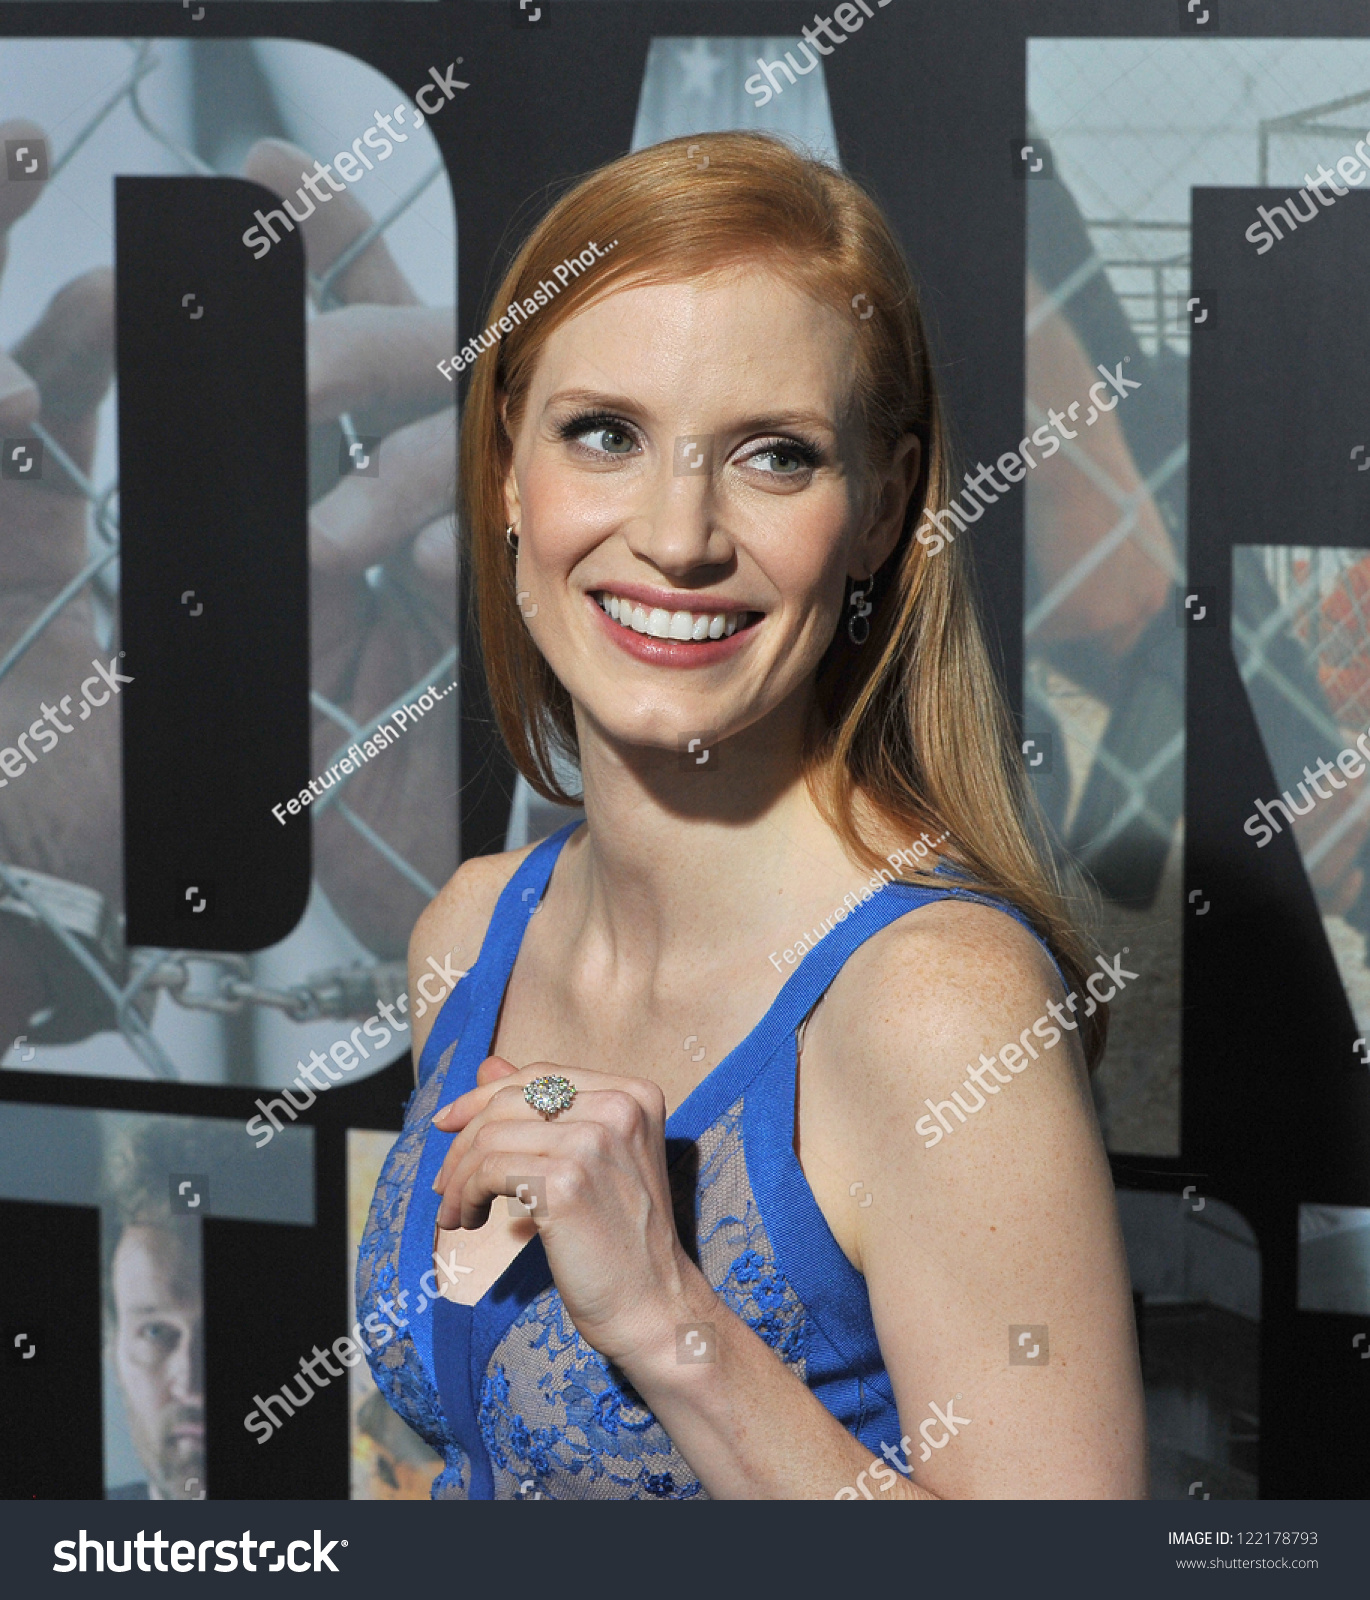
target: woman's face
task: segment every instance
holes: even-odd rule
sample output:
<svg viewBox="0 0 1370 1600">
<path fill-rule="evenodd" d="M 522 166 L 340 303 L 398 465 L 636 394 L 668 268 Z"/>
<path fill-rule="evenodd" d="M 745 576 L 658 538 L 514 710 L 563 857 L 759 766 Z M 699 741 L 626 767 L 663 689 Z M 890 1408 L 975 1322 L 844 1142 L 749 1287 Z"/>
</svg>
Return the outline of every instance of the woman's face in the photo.
<svg viewBox="0 0 1370 1600">
<path fill-rule="evenodd" d="M 816 667 L 841 619 L 846 578 L 869 576 L 894 546 L 907 496 L 867 474 L 865 433 L 850 399 L 856 352 L 853 324 L 768 271 L 756 267 L 687 282 L 622 289 L 581 311 L 553 333 L 540 355 L 517 428 L 506 492 L 508 519 L 518 532 L 517 591 L 530 632 L 580 712 L 614 741 L 682 751 L 694 737 L 727 738 L 788 702 L 804 708 Z"/>
</svg>

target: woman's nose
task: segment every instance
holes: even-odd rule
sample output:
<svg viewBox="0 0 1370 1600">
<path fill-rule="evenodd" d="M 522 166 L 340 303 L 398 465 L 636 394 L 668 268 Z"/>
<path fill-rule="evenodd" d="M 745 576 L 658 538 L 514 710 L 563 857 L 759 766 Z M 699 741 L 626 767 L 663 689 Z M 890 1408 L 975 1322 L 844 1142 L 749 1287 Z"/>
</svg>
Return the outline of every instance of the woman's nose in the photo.
<svg viewBox="0 0 1370 1600">
<path fill-rule="evenodd" d="M 625 532 L 632 551 L 669 576 L 680 578 L 699 569 L 727 565 L 733 554 L 733 543 L 725 528 L 725 510 L 717 486 L 713 442 L 710 436 L 688 435 L 676 437 L 670 457 L 662 451 L 659 469 L 644 486 L 642 503 Z"/>
</svg>

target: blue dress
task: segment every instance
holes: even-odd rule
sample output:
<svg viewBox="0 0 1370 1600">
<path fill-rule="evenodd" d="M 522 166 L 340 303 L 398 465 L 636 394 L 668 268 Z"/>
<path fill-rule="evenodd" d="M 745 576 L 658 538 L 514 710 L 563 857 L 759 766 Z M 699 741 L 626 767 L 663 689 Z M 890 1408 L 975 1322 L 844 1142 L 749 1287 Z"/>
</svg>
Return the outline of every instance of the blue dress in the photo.
<svg viewBox="0 0 1370 1600">
<path fill-rule="evenodd" d="M 524 934 L 574 822 L 535 847 L 501 893 L 477 961 L 446 1001 L 427 1040 L 403 1128 L 382 1169 L 359 1254 L 356 1302 L 376 1383 L 394 1409 L 446 1462 L 431 1488 L 434 1499 L 704 1499 L 704 1488 L 624 1375 L 580 1339 L 555 1288 L 540 1239 L 534 1237 L 474 1307 L 436 1297 L 432 1250 L 439 1198 L 430 1188 L 454 1136 L 430 1126 L 436 1110 L 475 1086 L 476 1069 L 489 1053 L 500 1006 Z M 864 901 L 805 955 L 762 1020 L 670 1116 L 664 1131 L 682 1241 L 723 1301 L 761 1337 L 873 1456 L 903 1432 L 871 1317 L 865 1281 L 844 1256 L 818 1207 L 794 1151 L 797 1032 L 853 951 L 890 922 L 934 900 L 960 897 L 1023 917 L 1011 907 L 963 889 L 894 882 Z"/>
</svg>

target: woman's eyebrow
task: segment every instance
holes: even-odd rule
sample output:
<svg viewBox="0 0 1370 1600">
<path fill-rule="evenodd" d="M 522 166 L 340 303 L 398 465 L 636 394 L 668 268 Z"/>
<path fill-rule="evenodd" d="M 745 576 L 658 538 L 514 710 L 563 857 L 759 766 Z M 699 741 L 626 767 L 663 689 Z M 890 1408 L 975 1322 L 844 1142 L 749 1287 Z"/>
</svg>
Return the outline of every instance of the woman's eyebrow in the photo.
<svg viewBox="0 0 1370 1600">
<path fill-rule="evenodd" d="M 646 411 L 642 404 L 625 396 L 586 389 L 566 389 L 557 391 L 549 396 L 545 404 L 545 409 L 563 405 L 573 405 L 593 408 L 597 410 L 630 412 L 635 415 L 645 415 Z"/>
<path fill-rule="evenodd" d="M 730 424 L 726 431 L 748 434 L 785 431 L 792 429 L 818 429 L 836 436 L 840 431 L 839 425 L 825 413 L 800 409 L 774 411 L 751 416 Z M 559 390 L 548 397 L 546 409 L 567 404 L 592 407 L 596 410 L 626 412 L 640 418 L 651 415 L 643 405 L 624 396 L 586 389 Z"/>
<path fill-rule="evenodd" d="M 748 419 L 739 431 L 754 432 L 775 432 L 796 429 L 818 429 L 835 435 L 840 431 L 836 422 L 824 413 L 804 410 L 791 410 L 767 413 Z"/>
</svg>

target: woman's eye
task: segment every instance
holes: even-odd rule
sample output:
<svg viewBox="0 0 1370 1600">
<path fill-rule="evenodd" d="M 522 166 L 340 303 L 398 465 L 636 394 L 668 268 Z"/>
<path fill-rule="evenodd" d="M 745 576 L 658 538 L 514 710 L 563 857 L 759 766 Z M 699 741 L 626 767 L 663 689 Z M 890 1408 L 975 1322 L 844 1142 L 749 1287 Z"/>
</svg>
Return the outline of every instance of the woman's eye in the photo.
<svg viewBox="0 0 1370 1600">
<path fill-rule="evenodd" d="M 747 461 L 748 466 L 759 466 L 762 471 L 778 476 L 796 476 L 809 469 L 813 464 L 804 453 L 790 447 L 772 446 L 759 452 Z"/>
<path fill-rule="evenodd" d="M 633 440 L 623 429 L 609 426 L 595 426 L 576 436 L 580 441 L 605 454 L 618 455 L 626 455 L 633 450 Z"/>
</svg>

